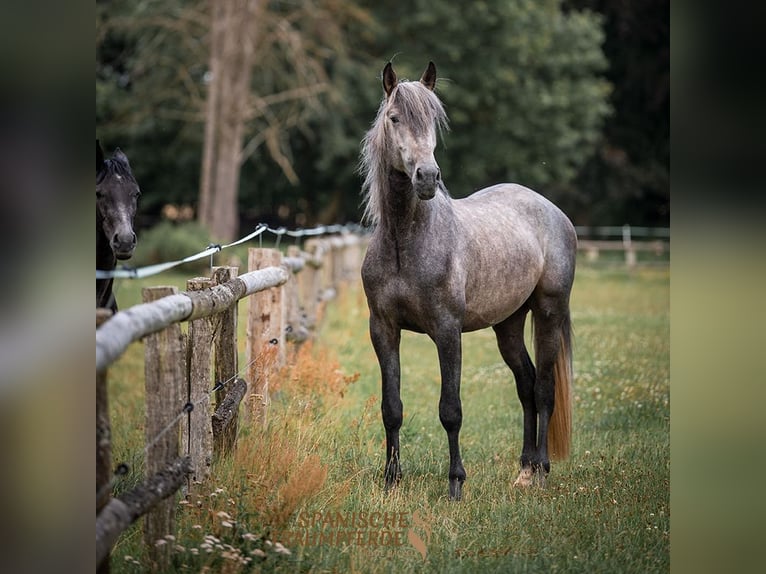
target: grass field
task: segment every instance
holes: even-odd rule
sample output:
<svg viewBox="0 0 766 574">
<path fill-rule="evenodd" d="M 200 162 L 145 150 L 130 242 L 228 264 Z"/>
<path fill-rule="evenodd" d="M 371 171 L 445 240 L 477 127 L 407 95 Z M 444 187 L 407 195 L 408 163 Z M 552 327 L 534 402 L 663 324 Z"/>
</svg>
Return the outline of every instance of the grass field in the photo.
<svg viewBox="0 0 766 574">
<path fill-rule="evenodd" d="M 575 384 L 573 457 L 553 464 L 546 488 L 513 489 L 521 445 L 521 411 L 510 372 L 501 361 L 491 330 L 464 335 L 462 455 L 468 476 L 461 503 L 447 501 L 448 448 L 438 417 L 439 379 L 435 348 L 427 337 L 405 333 L 402 342 L 402 396 L 405 418 L 401 434 L 404 479 L 394 493 L 383 493 L 384 434 L 380 417 L 379 371 L 368 336 L 366 304 L 360 288 L 351 286 L 326 307 L 316 343 L 303 347 L 274 390 L 267 429 L 242 427 L 235 455 L 213 465 L 213 478 L 178 503 L 178 532 L 164 542 L 173 548 L 173 561 L 164 571 L 255 572 L 665 572 L 669 571 L 669 268 L 661 265 L 628 271 L 618 266 L 579 265 L 572 300 Z M 143 439 L 143 365 L 141 344 L 135 344 L 109 372 L 115 463 L 126 462 L 135 470 L 117 485 L 118 493 L 140 480 Z M 139 522 L 121 538 L 112 555 L 113 572 L 144 572 L 150 569 L 143 555 Z M 119 286 L 118 298 L 123 308 L 137 301 L 139 284 L 125 282 Z M 183 285 L 181 276 L 173 275 L 149 282 Z M 244 333 L 245 303 L 241 307 L 240 331 Z"/>
</svg>

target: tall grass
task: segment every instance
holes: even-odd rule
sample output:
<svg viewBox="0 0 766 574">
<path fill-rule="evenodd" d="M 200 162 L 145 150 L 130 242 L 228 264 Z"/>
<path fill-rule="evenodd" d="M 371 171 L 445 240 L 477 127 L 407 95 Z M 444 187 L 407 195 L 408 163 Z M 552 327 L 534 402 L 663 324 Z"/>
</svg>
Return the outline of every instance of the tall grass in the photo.
<svg viewBox="0 0 766 574">
<path fill-rule="evenodd" d="M 328 305 L 315 344 L 303 347 L 275 387 L 267 428 L 242 427 L 235 454 L 214 464 L 211 480 L 178 503 L 178 533 L 164 542 L 175 547 L 174 561 L 167 571 L 273 572 L 667 572 L 669 568 L 669 275 L 667 266 L 627 271 L 580 265 L 571 301 L 574 330 L 574 432 L 571 458 L 554 464 L 546 488 L 513 489 L 521 446 L 521 411 L 511 374 L 500 358 L 491 330 L 464 335 L 462 455 L 468 475 L 461 503 L 447 500 L 448 450 L 446 436 L 438 420 L 439 374 L 435 348 L 427 337 L 404 332 L 402 340 L 402 391 L 404 422 L 401 434 L 402 482 L 393 493 L 383 493 L 384 434 L 380 417 L 379 371 L 367 331 L 367 308 L 360 288 L 352 288 Z M 135 460 L 140 468 L 143 372 L 140 345 L 136 345 L 109 371 L 116 460 Z M 123 536 L 113 552 L 114 572 L 146 572 L 139 525 Z M 239 328 L 244 332 L 244 304 Z"/>
</svg>

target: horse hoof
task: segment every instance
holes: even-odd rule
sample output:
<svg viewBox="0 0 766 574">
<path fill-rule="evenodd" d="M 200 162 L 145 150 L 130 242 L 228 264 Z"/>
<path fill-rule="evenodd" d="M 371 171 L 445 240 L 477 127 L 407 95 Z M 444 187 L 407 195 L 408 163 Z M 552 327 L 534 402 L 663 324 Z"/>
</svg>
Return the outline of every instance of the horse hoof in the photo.
<svg viewBox="0 0 766 574">
<path fill-rule="evenodd" d="M 512 485 L 515 487 L 520 487 L 525 488 L 533 485 L 535 474 L 531 467 L 525 467 L 521 469 L 521 470 L 517 478 Z"/>
<path fill-rule="evenodd" d="M 547 473 L 540 471 L 536 471 L 530 467 L 523 467 L 513 485 L 515 487 L 519 487 L 524 488 L 534 486 L 545 489 Z"/>
<path fill-rule="evenodd" d="M 392 477 L 386 477 L 384 487 L 384 492 L 387 494 L 392 492 L 396 490 L 401 479 L 401 473 Z"/>
<path fill-rule="evenodd" d="M 462 482 L 458 479 L 451 479 L 449 482 L 449 499 L 453 501 L 460 501 L 462 497 Z"/>
</svg>

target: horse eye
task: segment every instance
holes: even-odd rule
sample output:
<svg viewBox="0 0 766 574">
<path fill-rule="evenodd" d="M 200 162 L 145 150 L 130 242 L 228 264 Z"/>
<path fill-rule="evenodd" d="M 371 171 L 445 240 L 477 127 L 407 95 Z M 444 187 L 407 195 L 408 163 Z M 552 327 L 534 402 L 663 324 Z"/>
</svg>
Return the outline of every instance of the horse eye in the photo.
<svg viewBox="0 0 766 574">
<path fill-rule="evenodd" d="M 391 122 L 395 124 L 400 122 L 398 121 L 400 121 L 398 116 L 391 116 L 390 118 Z"/>
<path fill-rule="evenodd" d="M 97 199 L 99 199 L 103 197 L 103 192 L 102 192 L 98 190 L 96 192 Z"/>
</svg>

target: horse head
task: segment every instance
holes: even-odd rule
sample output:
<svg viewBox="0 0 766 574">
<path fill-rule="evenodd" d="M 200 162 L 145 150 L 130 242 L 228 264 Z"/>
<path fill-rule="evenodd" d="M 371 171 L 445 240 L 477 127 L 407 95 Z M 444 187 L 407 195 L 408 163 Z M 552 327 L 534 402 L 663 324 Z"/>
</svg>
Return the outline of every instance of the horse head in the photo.
<svg viewBox="0 0 766 574">
<path fill-rule="evenodd" d="M 105 159 L 100 145 L 97 139 L 96 185 L 97 239 L 100 232 L 109 245 L 115 258 L 122 260 L 129 259 L 133 254 L 137 241 L 133 228 L 133 221 L 136 213 L 138 198 L 141 194 L 139 187 L 131 171 L 127 156 L 117 147 L 111 159 Z"/>
<path fill-rule="evenodd" d="M 434 156 L 437 139 L 437 129 L 446 125 L 446 117 L 441 103 L 434 93 L 436 78 L 436 67 L 431 61 L 418 82 L 399 82 L 390 62 L 383 69 L 383 86 L 386 96 L 383 110 L 387 145 L 386 150 L 389 164 L 397 171 L 407 175 L 418 198 L 422 200 L 431 200 L 442 186 L 441 172 Z"/>
</svg>

